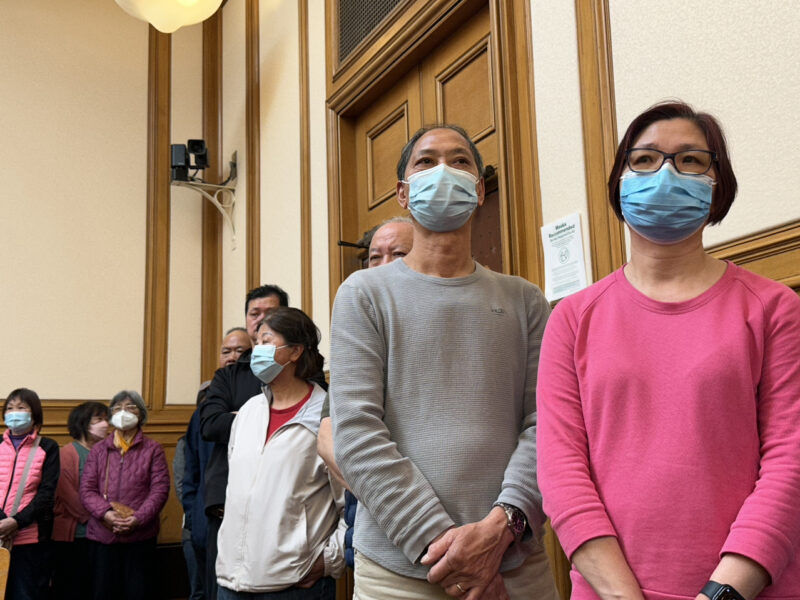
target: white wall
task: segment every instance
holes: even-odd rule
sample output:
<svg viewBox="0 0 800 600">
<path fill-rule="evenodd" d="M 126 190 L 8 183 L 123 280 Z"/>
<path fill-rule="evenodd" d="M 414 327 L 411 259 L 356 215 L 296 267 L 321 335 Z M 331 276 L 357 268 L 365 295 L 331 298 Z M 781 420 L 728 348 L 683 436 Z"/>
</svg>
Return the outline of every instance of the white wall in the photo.
<svg viewBox="0 0 800 600">
<path fill-rule="evenodd" d="M 667 3 L 642 3 L 629 0 L 610 0 L 617 115 L 620 135 L 635 116 L 653 103 L 668 98 L 677 97 L 718 117 L 725 129 L 739 186 L 738 198 L 724 223 L 706 230 L 705 242 L 712 245 L 800 218 L 800 193 L 796 184 L 800 154 L 800 73 L 796 59 L 800 54 L 800 22 L 797 3 L 783 0 L 708 0 L 701 2 L 678 0 Z"/>
<path fill-rule="evenodd" d="M 246 277 L 246 250 L 247 246 L 246 225 L 247 171 L 246 142 L 246 70 L 245 1 L 238 0 L 226 3 L 223 9 L 223 65 L 222 69 L 223 85 L 223 171 L 226 178 L 229 172 L 228 163 L 233 152 L 237 152 L 236 205 L 233 212 L 233 221 L 236 233 L 235 249 L 230 228 L 224 223 L 222 239 L 223 289 L 222 293 L 223 307 L 223 332 L 237 326 L 244 326 L 244 301 L 247 290 Z"/>
<path fill-rule="evenodd" d="M 261 201 L 261 283 L 275 283 L 288 292 L 291 306 L 299 306 L 301 298 L 300 233 L 300 125 L 298 11 L 297 0 L 271 0 L 260 4 L 260 33 Z"/>
<path fill-rule="evenodd" d="M 537 141 L 543 224 L 547 224 L 575 212 L 580 212 L 588 280 L 591 281 L 591 261 L 580 96 L 575 7 L 573 2 L 536 2 L 531 1 Z"/>
<path fill-rule="evenodd" d="M 168 343 L 166 401 L 170 404 L 194 404 L 201 376 L 202 215 L 203 203 L 209 202 L 196 191 L 173 185 L 170 189 L 170 241 Z M 186 144 L 187 139 L 203 139 L 202 114 L 202 24 L 180 28 L 172 34 L 171 53 L 171 143 Z M 203 177 L 202 170 L 197 176 Z"/>
<path fill-rule="evenodd" d="M 109 0 L 28 0 L 24 2 L 4 2 L 0 22 L 0 132 L 0 178 L 3 183 L 0 202 L 4 223 L 0 259 L 0 318 L 4 355 L 0 369 L 0 398 L 19 385 L 33 388 L 45 399 L 108 399 L 122 388 L 141 389 L 142 375 L 145 257 L 147 78 L 147 25 L 131 18 Z"/>
<path fill-rule="evenodd" d="M 326 95 L 325 74 L 325 19 L 323 3 L 313 0 L 309 0 L 309 69 L 311 176 L 312 256 L 313 306 L 313 318 L 316 324 L 320 328 L 322 337 L 320 349 L 326 359 L 326 369 L 329 355 L 330 333 L 330 309 L 328 212 L 326 119 L 327 111 L 325 99 Z"/>
</svg>

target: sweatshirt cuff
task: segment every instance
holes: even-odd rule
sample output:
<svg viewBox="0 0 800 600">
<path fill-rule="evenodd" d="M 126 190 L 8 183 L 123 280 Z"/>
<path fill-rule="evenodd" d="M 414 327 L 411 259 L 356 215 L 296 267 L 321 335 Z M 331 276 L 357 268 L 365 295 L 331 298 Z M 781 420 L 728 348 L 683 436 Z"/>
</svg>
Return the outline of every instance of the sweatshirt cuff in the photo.
<svg viewBox="0 0 800 600">
<path fill-rule="evenodd" d="M 407 528 L 400 533 L 398 546 L 411 563 L 418 564 L 420 560 L 427 550 L 428 545 L 437 537 L 455 525 L 454 521 L 449 516 L 440 504 L 438 510 L 431 511 L 433 515 L 425 512 L 424 521 L 413 520 L 408 524 Z"/>
<path fill-rule="evenodd" d="M 616 531 L 606 515 L 584 513 L 567 519 L 552 519 L 552 526 L 567 557 L 571 561 L 574 553 L 579 547 L 590 540 L 602 537 L 618 537 Z"/>
<path fill-rule="evenodd" d="M 524 513 L 528 523 L 528 526 L 536 539 L 538 540 L 543 526 L 546 520 L 541 504 L 531 500 L 529 493 L 525 493 L 515 487 L 509 486 L 503 488 L 496 501 L 516 507 Z"/>
<path fill-rule="evenodd" d="M 733 524 L 734 525 L 720 552 L 720 556 L 730 553 L 745 556 L 762 566 L 769 574 L 772 582 L 778 581 L 782 573 L 789 563 L 793 554 L 793 543 L 782 532 L 775 528 L 768 532 L 758 528 Z"/>
</svg>

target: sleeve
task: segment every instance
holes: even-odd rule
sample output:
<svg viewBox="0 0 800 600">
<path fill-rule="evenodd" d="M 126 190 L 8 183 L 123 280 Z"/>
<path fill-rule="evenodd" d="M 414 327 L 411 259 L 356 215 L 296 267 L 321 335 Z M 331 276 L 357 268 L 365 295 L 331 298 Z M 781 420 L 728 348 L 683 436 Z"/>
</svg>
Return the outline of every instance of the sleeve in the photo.
<svg viewBox="0 0 800 600">
<path fill-rule="evenodd" d="M 191 522 L 192 509 L 196 499 L 200 484 L 200 468 L 199 445 L 200 441 L 199 426 L 199 414 L 196 410 L 192 416 L 186 433 L 184 451 L 185 465 L 183 477 L 183 493 L 180 499 L 183 506 L 185 517 L 184 525 L 186 529 L 192 529 Z"/>
<path fill-rule="evenodd" d="M 386 364 L 386 349 L 383 335 L 379 328 L 374 308 L 364 294 L 346 281 L 339 289 L 333 307 L 331 334 L 331 404 L 336 462 L 353 492 L 362 502 L 392 543 L 398 547 L 412 563 L 418 562 L 430 542 L 454 524 L 428 481 L 411 460 L 400 454 L 384 421 L 384 380 Z"/>
<path fill-rule="evenodd" d="M 537 391 L 538 425 L 538 445 L 537 452 L 538 482 L 543 498 L 545 512 L 550 518 L 554 529 L 568 557 L 571 558 L 576 549 L 591 539 L 606 536 L 617 536 L 590 473 L 588 438 L 583 416 L 579 383 L 575 365 L 576 322 L 569 309 L 569 302 L 565 300 L 558 305 L 549 320 L 544 334 L 539 365 Z"/>
<path fill-rule="evenodd" d="M 329 474 L 329 480 L 339 517 L 336 528 L 326 542 L 323 551 L 323 557 L 325 568 L 325 575 L 335 578 L 339 578 L 344 571 L 346 565 L 345 560 L 345 535 L 347 528 L 347 524 L 345 518 L 344 495 L 344 488 Z"/>
<path fill-rule="evenodd" d="M 216 443 L 227 444 L 232 424 L 235 416 L 232 412 L 233 391 L 231 383 L 231 379 L 233 372 L 233 366 L 229 366 L 216 371 L 206 394 L 206 399 L 200 406 L 200 428 L 203 439 Z"/>
<path fill-rule="evenodd" d="M 140 507 L 135 511 L 134 515 L 140 523 L 144 523 L 149 522 L 157 518 L 160 512 L 166 503 L 169 493 L 170 482 L 168 466 L 163 448 L 155 442 L 151 442 L 156 445 L 154 446 L 151 453 L 150 483 L 148 495 Z"/>
<path fill-rule="evenodd" d="M 173 459 L 173 477 L 175 490 L 178 499 L 182 504 L 185 464 L 185 453 L 186 439 L 184 435 L 177 441 L 175 452 Z"/>
<path fill-rule="evenodd" d="M 39 451 L 45 452 L 45 458 L 43 463 L 41 480 L 35 495 L 30 503 L 13 517 L 17 522 L 20 529 L 26 527 L 48 515 L 52 518 L 56 490 L 60 472 L 60 463 L 59 446 L 55 441 L 48 438 L 42 437 L 40 442 Z"/>
<path fill-rule="evenodd" d="M 70 516 L 76 519 L 80 523 L 84 523 L 88 520 L 89 514 L 81 503 L 80 496 L 79 461 L 75 450 L 72 444 L 68 444 L 60 449 L 60 474 L 57 487 L 56 495 L 61 504 Z"/>
<path fill-rule="evenodd" d="M 542 338 L 550 311 L 549 304 L 539 289 L 529 285 L 530 297 L 526 298 L 527 324 L 527 371 L 525 383 L 524 415 L 517 447 L 511 456 L 505 472 L 500 494 L 497 501 L 516 506 L 526 515 L 531 532 L 538 536 L 546 519 L 542 507 L 542 500 L 537 481 L 536 454 L 537 450 L 536 431 L 537 424 L 536 403 L 536 386 Z"/>
<path fill-rule="evenodd" d="M 102 495 L 101 488 L 106 462 L 106 455 L 103 451 L 103 446 L 98 442 L 90 452 L 86 462 L 80 484 L 80 490 L 81 502 L 88 512 L 96 519 L 101 521 L 107 511 L 111 510 L 111 505 Z"/>
<path fill-rule="evenodd" d="M 759 475 L 752 492 L 744 502 L 732 526 L 720 554 L 736 553 L 754 560 L 767 570 L 773 582 L 777 581 L 800 547 L 800 513 L 797 509 L 797 500 L 800 495 L 800 470 L 796 464 L 800 455 L 800 337 L 800 297 L 786 288 L 772 303 L 766 306 L 763 361 L 757 392 L 757 413 L 761 452 Z"/>
</svg>

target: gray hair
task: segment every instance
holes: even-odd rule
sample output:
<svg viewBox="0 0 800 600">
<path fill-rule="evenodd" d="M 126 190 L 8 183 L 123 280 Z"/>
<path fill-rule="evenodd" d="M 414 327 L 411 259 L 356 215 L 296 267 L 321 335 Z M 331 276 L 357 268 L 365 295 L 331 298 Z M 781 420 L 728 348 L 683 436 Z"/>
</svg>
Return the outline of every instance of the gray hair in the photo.
<svg viewBox="0 0 800 600">
<path fill-rule="evenodd" d="M 394 216 L 382 222 L 374 231 L 385 225 L 395 223 L 401 223 L 414 224 L 410 217 L 406 216 Z"/>
<path fill-rule="evenodd" d="M 146 423 L 148 415 L 146 407 L 142 397 L 138 392 L 131 390 L 122 390 L 113 397 L 108 408 L 110 414 L 115 405 L 120 403 L 127 399 L 134 403 L 139 410 L 139 421 L 138 426 L 141 427 Z"/>
<path fill-rule="evenodd" d="M 395 223 L 405 223 L 413 226 L 413 222 L 410 217 L 404 216 L 395 216 L 390 218 L 389 218 L 379 224 L 374 226 L 370 229 L 358 240 L 357 244 L 364 248 L 369 249 L 373 236 L 379 229 L 385 225 Z"/>
</svg>

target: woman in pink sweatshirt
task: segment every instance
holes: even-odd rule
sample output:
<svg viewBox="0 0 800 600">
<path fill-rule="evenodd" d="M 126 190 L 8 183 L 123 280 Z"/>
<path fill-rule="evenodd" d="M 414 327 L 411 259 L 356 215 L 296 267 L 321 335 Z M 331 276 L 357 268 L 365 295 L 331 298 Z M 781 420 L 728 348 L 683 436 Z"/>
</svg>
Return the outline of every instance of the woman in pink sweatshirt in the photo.
<svg viewBox="0 0 800 600">
<path fill-rule="evenodd" d="M 633 120 L 620 144 L 609 182 L 610 204 L 631 233 L 630 260 L 622 269 L 561 302 L 550 317 L 542 345 L 538 384 L 538 475 L 546 512 L 572 564 L 573 599 L 734 600 L 764 598 L 800 600 L 800 298 L 787 287 L 710 256 L 703 248 L 703 229 L 724 219 L 738 189 L 721 128 L 713 117 L 678 102 L 653 106 Z"/>
</svg>

